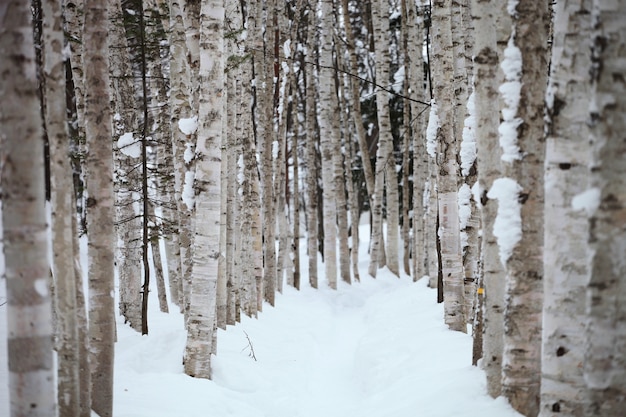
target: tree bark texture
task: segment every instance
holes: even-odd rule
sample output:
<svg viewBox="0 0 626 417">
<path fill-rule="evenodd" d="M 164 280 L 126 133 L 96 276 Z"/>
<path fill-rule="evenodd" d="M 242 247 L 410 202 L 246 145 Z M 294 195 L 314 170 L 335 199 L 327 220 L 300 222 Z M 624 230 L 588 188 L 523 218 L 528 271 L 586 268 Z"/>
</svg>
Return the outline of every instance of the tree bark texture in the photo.
<svg viewBox="0 0 626 417">
<path fill-rule="evenodd" d="M 219 250 L 222 141 L 223 91 L 225 87 L 223 62 L 224 46 L 223 32 L 224 18 L 223 2 L 218 0 L 203 2 L 200 17 L 201 26 L 200 41 L 200 78 L 198 143 L 196 149 L 198 161 L 194 185 L 196 193 L 196 222 L 193 260 L 192 281 L 187 340 L 184 358 L 185 373 L 194 377 L 211 379 L 210 356 L 215 351 L 214 338 L 216 327 L 216 300 L 218 263 L 221 255 Z"/>
<path fill-rule="evenodd" d="M 585 415 L 598 415 L 613 417 L 623 414 L 624 408 L 626 381 L 626 288 L 623 283 L 626 270 L 624 254 L 626 250 L 626 192 L 624 154 L 624 133 L 626 129 L 626 87 L 623 76 L 626 71 L 624 52 L 626 45 L 626 3 L 613 1 L 595 0 L 592 9 L 591 92 L 590 121 L 592 156 L 590 167 L 590 191 L 596 198 L 590 208 L 588 241 L 591 249 L 590 270 L 591 274 L 586 293 L 586 309 L 587 313 L 584 376 L 589 391 L 586 397 Z"/>
<path fill-rule="evenodd" d="M 111 417 L 113 413 L 113 371 L 115 328 L 114 299 L 114 209 L 112 151 L 112 123 L 110 103 L 109 85 L 108 15 L 107 2 L 100 0 L 86 0 L 84 8 L 83 57 L 85 88 L 85 129 L 87 141 L 87 156 L 86 160 L 87 186 L 88 257 L 90 358 L 91 376 L 92 409 L 102 417 Z"/>
<path fill-rule="evenodd" d="M 581 365 L 584 354 L 585 303 L 586 287 L 589 277 L 587 236 L 589 232 L 587 218 L 584 212 L 573 210 L 572 199 L 589 188 L 588 169 L 590 151 L 589 142 L 590 133 L 587 125 L 590 90 L 588 71 L 590 67 L 591 33 L 591 0 L 577 0 L 556 3 L 550 79 L 546 99 L 548 117 L 545 165 L 544 244 L 544 287 L 542 341 L 542 367 L 540 417 L 567 415 L 578 417 L 585 416 L 584 403 L 586 386 Z"/>
<path fill-rule="evenodd" d="M 7 329 L 10 411 L 10 417 L 24 417 L 34 415 L 45 417 L 55 417 L 56 411 L 53 353 L 53 335 L 51 301 L 49 286 L 50 267 L 48 259 L 47 228 L 44 207 L 44 157 L 35 55 L 32 33 L 32 20 L 29 2 L 12 1 L 4 3 L 0 11 L 0 71 L 3 75 L 0 85 L 0 136 L 2 140 L 2 206 L 3 237 L 7 294 Z"/>
</svg>

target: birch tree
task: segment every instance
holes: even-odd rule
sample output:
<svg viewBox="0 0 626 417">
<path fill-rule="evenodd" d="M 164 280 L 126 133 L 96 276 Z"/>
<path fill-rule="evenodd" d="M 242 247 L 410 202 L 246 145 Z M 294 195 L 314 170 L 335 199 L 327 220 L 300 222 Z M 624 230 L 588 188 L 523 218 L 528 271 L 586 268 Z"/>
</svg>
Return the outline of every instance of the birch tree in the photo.
<svg viewBox="0 0 626 417">
<path fill-rule="evenodd" d="M 80 376 L 79 337 L 77 311 L 77 282 L 82 282 L 82 276 L 76 274 L 75 264 L 79 254 L 75 252 L 76 214 L 72 178 L 72 170 L 68 156 L 70 152 L 66 119 L 65 64 L 63 55 L 64 41 L 63 37 L 61 4 L 56 1 L 44 1 L 42 5 L 43 17 L 43 31 L 45 90 L 45 112 L 46 128 L 49 142 L 51 162 L 50 166 L 52 219 L 51 229 L 52 239 L 52 263 L 55 291 L 55 309 L 57 322 L 56 349 L 58 354 L 57 389 L 57 398 L 60 416 L 78 417 L 80 412 L 80 391 L 90 387 L 81 387 Z"/>
<path fill-rule="evenodd" d="M 317 120 L 317 85 L 316 74 L 313 66 L 305 66 L 305 85 L 306 129 L 307 135 L 305 147 L 305 153 L 307 212 L 307 246 L 309 281 L 312 288 L 318 288 L 318 271 L 317 267 L 318 257 L 318 201 L 317 192 L 318 186 L 317 143 L 319 139 L 319 128 Z M 315 52 L 318 43 L 316 27 L 317 21 L 315 7 L 308 9 L 307 16 L 307 37 L 306 58 L 308 62 L 316 62 L 317 58 Z"/>
<path fill-rule="evenodd" d="M 566 414 L 572 416 L 584 416 L 585 383 L 581 364 L 584 359 L 585 292 L 589 276 L 587 236 L 589 232 L 586 213 L 572 209 L 572 201 L 576 196 L 588 189 L 589 140 L 590 134 L 587 123 L 590 91 L 587 72 L 590 67 L 591 33 L 591 0 L 556 2 L 550 78 L 546 100 L 548 117 L 545 164 L 544 245 L 544 299 L 543 303 L 541 405 L 540 413 L 542 417 Z"/>
<path fill-rule="evenodd" d="M 626 269 L 623 256 L 626 249 L 626 229 L 624 213 L 626 193 L 624 154 L 624 132 L 626 128 L 626 93 L 623 75 L 626 71 L 623 52 L 626 45 L 626 28 L 623 23 L 626 18 L 626 3 L 595 0 L 592 8 L 591 99 L 589 110 L 592 154 L 589 173 L 590 187 L 573 202 L 587 209 L 589 217 L 590 277 L 586 290 L 586 313 L 588 317 L 585 330 L 584 377 L 588 390 L 585 400 L 585 415 L 619 416 L 623 414 L 626 382 L 626 316 L 624 306 L 626 295 L 623 280 Z"/>
<path fill-rule="evenodd" d="M 549 15 L 547 4 L 522 0 L 507 7 L 512 19 L 512 29 L 501 65 L 506 79 L 499 89 L 504 101 L 502 112 L 503 121 L 499 128 L 504 177 L 495 181 L 488 193 L 488 197 L 498 199 L 499 209 L 493 231 L 498 240 L 500 256 L 507 273 L 504 336 L 502 393 L 516 410 L 528 416 L 538 415 L 539 406 L 542 294 L 543 279 L 542 247 L 536 243 L 543 240 L 543 185 L 544 163 L 543 118 L 547 73 L 547 49 Z"/>
<path fill-rule="evenodd" d="M 109 417 L 113 415 L 113 370 L 115 327 L 114 304 L 114 249 L 112 157 L 112 125 L 109 95 L 109 82 L 108 19 L 107 2 L 99 0 L 86 0 L 84 8 L 83 58 L 85 82 L 85 128 L 88 151 L 86 162 L 88 200 L 87 201 L 88 243 L 89 319 L 92 409 L 102 417 Z"/>
<path fill-rule="evenodd" d="M 453 110 L 454 97 L 453 86 L 443 77 L 454 72 L 450 17 L 452 3 L 448 0 L 433 2 L 433 60 L 432 65 L 434 90 L 437 108 L 436 114 L 438 121 L 436 137 L 438 145 L 437 158 L 437 181 L 439 224 L 439 234 L 441 241 L 441 260 L 442 264 L 445 320 L 446 324 L 453 330 L 466 332 L 463 305 L 463 271 L 461 255 L 457 190 L 458 173 L 457 154 L 458 145 L 456 141 Z"/>
<path fill-rule="evenodd" d="M 10 417 L 32 416 L 34 408 L 38 416 L 52 417 L 56 415 L 55 387 L 53 363 L 53 337 L 51 299 L 49 291 L 49 270 L 46 217 L 44 209 L 44 160 L 35 53 L 32 34 L 32 22 L 30 2 L 5 2 L 0 9 L 0 70 L 3 74 L 0 89 L 3 98 L 0 102 L 0 147 L 3 164 L 2 175 L 3 205 L 2 209 L 3 237 L 7 294 L 7 320 Z"/>
<path fill-rule="evenodd" d="M 385 264 L 380 257 L 380 246 L 372 247 L 372 263 L 377 262 L 379 267 L 386 265 L 394 275 L 399 275 L 399 255 L 398 251 L 399 231 L 399 214 L 398 185 L 395 159 L 393 153 L 393 139 L 392 135 L 388 93 L 390 60 L 389 51 L 389 5 L 387 0 L 377 0 L 372 5 L 372 19 L 374 27 L 374 40 L 376 56 L 376 81 L 379 86 L 376 91 L 376 103 L 379 132 L 378 147 L 376 157 L 376 177 L 380 176 L 375 185 L 375 211 L 382 210 L 383 192 L 386 192 L 387 235 L 385 250 Z M 382 226 L 380 230 L 376 229 L 374 233 L 382 232 Z M 372 236 L 373 241 L 376 242 L 376 237 Z M 370 265 L 370 275 L 373 269 Z"/>
<path fill-rule="evenodd" d="M 472 0 L 472 13 L 474 22 L 474 64 L 475 76 L 474 81 L 477 159 L 478 185 L 474 190 L 475 197 L 481 204 L 480 208 L 482 227 L 481 257 L 482 261 L 482 289 L 484 300 L 484 325 L 482 351 L 482 364 L 487 380 L 487 391 L 493 397 L 499 396 L 501 392 L 503 339 L 504 325 L 503 317 L 504 305 L 504 284 L 505 280 L 504 269 L 498 254 L 498 245 L 493 229 L 498 207 L 498 201 L 487 196 L 495 179 L 501 177 L 501 149 L 498 143 L 499 107 L 498 82 L 502 77 L 498 67 L 500 52 L 497 43 L 496 25 L 503 23 L 502 7 L 494 7 L 492 1 Z"/>
<path fill-rule="evenodd" d="M 224 47 L 223 31 L 224 19 L 223 1 L 213 0 L 202 3 L 200 19 L 202 29 L 200 35 L 200 71 L 199 118 L 200 122 L 196 151 L 198 162 L 194 184 L 196 191 L 196 223 L 193 260 L 193 270 L 187 340 L 184 359 L 185 373 L 191 376 L 210 379 L 210 356 L 215 351 L 214 338 L 216 327 L 216 295 L 218 264 L 220 256 L 219 245 L 220 219 L 222 118 L 223 107 L 224 73 L 223 59 Z"/>
<path fill-rule="evenodd" d="M 320 110 L 318 122 L 320 130 L 321 171 L 323 195 L 324 243 L 324 249 L 323 253 L 325 266 L 325 274 L 329 286 L 335 289 L 337 285 L 337 273 L 336 240 L 337 236 L 336 221 L 336 186 L 333 174 L 333 144 L 337 141 L 336 132 L 332 125 L 334 110 L 333 101 L 333 72 L 328 68 L 333 68 L 332 52 L 334 19 L 333 17 L 334 1 L 320 1 L 320 24 L 321 28 L 320 45 L 320 70 L 318 74 L 319 84 L 319 102 Z"/>
<path fill-rule="evenodd" d="M 191 163 L 193 162 L 195 142 L 195 128 L 198 119 L 193 117 L 192 102 L 191 70 L 187 60 L 188 49 L 187 49 L 183 7 L 180 1 L 169 0 L 169 17 L 170 25 L 169 38 L 170 56 L 169 67 L 170 85 L 169 104 L 171 115 L 171 124 L 172 144 L 174 168 L 175 197 L 177 204 L 177 230 L 179 239 L 180 275 L 178 288 L 181 310 L 187 315 L 188 309 L 191 268 L 192 233 L 191 214 L 192 195 L 193 173 Z"/>
</svg>

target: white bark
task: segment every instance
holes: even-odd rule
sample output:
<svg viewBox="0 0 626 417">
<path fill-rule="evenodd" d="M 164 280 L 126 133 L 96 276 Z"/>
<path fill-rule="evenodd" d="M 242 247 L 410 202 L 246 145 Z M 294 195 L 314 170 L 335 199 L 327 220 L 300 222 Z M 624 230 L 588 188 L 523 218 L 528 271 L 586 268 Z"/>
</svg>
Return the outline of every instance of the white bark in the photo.
<svg viewBox="0 0 626 417">
<path fill-rule="evenodd" d="M 317 108 L 318 102 L 317 87 L 318 83 L 314 66 L 305 66 L 306 124 L 305 162 L 306 194 L 307 246 L 309 281 L 310 285 L 314 288 L 318 288 L 318 228 L 318 182 L 319 168 L 317 162 L 317 153 L 316 146 L 319 140 L 319 130 L 317 120 Z M 310 19 L 308 23 L 307 34 L 306 61 L 315 62 L 318 39 L 318 34 L 316 29 L 317 19 L 314 12 L 310 12 Z"/>
<path fill-rule="evenodd" d="M 591 0 L 581 0 L 556 3 L 550 80 L 546 101 L 549 116 L 545 166 L 544 259 L 544 288 L 542 346 L 542 371 L 540 417 L 566 415 L 577 417 L 585 416 L 584 405 L 585 382 L 581 365 L 584 354 L 585 288 L 589 278 L 587 235 L 589 234 L 586 213 L 572 209 L 572 199 L 588 188 L 589 139 L 590 133 L 587 124 L 590 87 L 587 81 L 590 64 L 591 32 Z"/>
<path fill-rule="evenodd" d="M 519 207 L 519 241 L 509 247 L 510 255 L 504 260 L 507 277 L 506 282 L 502 393 L 516 410 L 527 416 L 536 416 L 539 410 L 541 331 L 541 318 L 543 287 L 543 257 L 542 246 L 536 243 L 543 241 L 543 223 L 544 127 L 543 115 L 547 76 L 546 50 L 548 37 L 549 17 L 547 4 L 526 0 L 521 0 L 512 11 L 509 7 L 513 22 L 511 34 L 501 65 L 507 81 L 499 88 L 506 102 L 501 112 L 504 120 L 500 126 L 500 143 L 503 150 L 503 175 L 518 187 L 517 202 L 499 200 L 499 206 L 515 204 Z M 506 248 L 498 233 L 501 258 Z M 518 81 L 519 93 L 509 94 Z M 521 63 L 514 60 L 517 47 Z M 519 71 L 514 71 L 511 64 L 519 65 Z M 516 231 L 507 229 L 506 235 L 510 236 Z M 516 138 L 516 145 L 507 139 Z M 517 147 L 520 155 L 512 151 Z"/>
<path fill-rule="evenodd" d="M 501 150 L 498 144 L 498 130 L 499 116 L 497 84 L 498 80 L 498 47 L 496 41 L 496 25 L 500 20 L 500 8 L 495 8 L 490 0 L 472 0 L 472 10 L 475 30 L 474 59 L 475 74 L 474 81 L 476 133 L 478 184 L 477 196 L 481 203 L 482 237 L 481 251 L 482 269 L 482 288 L 484 320 L 482 353 L 482 366 L 486 375 L 488 393 L 493 397 L 499 396 L 501 391 L 503 336 L 504 286 L 505 278 L 503 266 L 499 259 L 497 242 L 493 233 L 493 226 L 497 211 L 497 201 L 488 199 L 487 192 L 491 188 L 493 181 L 501 176 L 500 161 Z"/>
<path fill-rule="evenodd" d="M 626 4 L 621 2 L 598 0 L 593 2 L 592 23 L 591 102 L 589 116 L 591 132 L 592 159 L 590 165 L 590 190 L 578 198 L 576 205 L 587 207 L 589 216 L 590 270 L 591 274 L 586 293 L 586 313 L 588 317 L 585 332 L 584 377 L 588 390 L 586 397 L 585 415 L 597 415 L 616 417 L 624 414 L 624 401 L 626 395 L 626 291 L 624 280 L 626 269 L 624 254 L 626 250 L 626 228 L 624 212 L 626 205 L 626 173 L 624 161 L 624 133 L 626 129 L 626 93 L 623 75 L 626 71 L 624 52 L 626 45 Z M 598 198 L 585 202 L 580 200 L 590 193 Z"/>
<path fill-rule="evenodd" d="M 63 38 L 61 4 L 54 0 L 42 2 L 45 91 L 46 127 L 49 142 L 51 163 L 50 168 L 52 219 L 51 231 L 52 235 L 52 263 L 55 293 L 56 325 L 56 349 L 58 354 L 57 387 L 57 398 L 60 415 L 71 417 L 78 417 L 80 413 L 80 390 L 89 388 L 80 386 L 79 351 L 76 282 L 75 269 L 73 264 L 78 254 L 74 252 L 76 221 L 71 167 L 68 159 L 69 151 L 68 134 L 66 120 L 65 65 L 63 57 L 64 42 Z"/>
<path fill-rule="evenodd" d="M 216 294 L 218 265 L 220 256 L 219 250 L 221 174 L 221 159 L 224 77 L 224 41 L 223 37 L 224 15 L 223 1 L 217 0 L 203 2 L 200 17 L 202 30 L 200 34 L 200 62 L 199 127 L 196 151 L 199 162 L 196 169 L 195 183 L 196 197 L 196 214 L 191 296 L 188 325 L 188 333 L 184 359 L 185 373 L 191 376 L 210 379 L 210 356 L 215 351 L 214 340 L 216 325 Z"/>
<path fill-rule="evenodd" d="M 53 335 L 51 301 L 49 286 L 50 267 L 48 259 L 47 228 L 44 207 L 44 160 L 35 53 L 33 42 L 30 2 L 4 2 L 0 15 L 2 30 L 0 37 L 0 70 L 3 76 L 0 86 L 0 127 L 2 170 L 2 206 L 3 239 L 7 296 L 7 342 L 9 378 L 10 417 L 33 416 L 33 409 L 37 410 L 37 416 L 52 417 L 56 415 L 53 351 Z"/>
<path fill-rule="evenodd" d="M 463 285 L 463 271 L 461 254 L 457 188 L 458 171 L 457 154 L 458 145 L 454 125 L 454 116 L 453 111 L 454 95 L 453 86 L 443 77 L 454 72 L 453 51 L 450 20 L 451 0 L 433 1 L 433 37 L 432 56 L 433 86 L 437 104 L 438 127 L 436 136 L 438 145 L 437 156 L 437 173 L 439 228 L 438 232 L 441 243 L 441 255 L 443 282 L 445 323 L 453 330 L 465 332 L 466 328 L 463 307 L 464 300 Z"/>
<path fill-rule="evenodd" d="M 191 105 L 192 101 L 191 72 L 187 59 L 188 50 L 185 40 L 184 14 L 180 2 L 175 0 L 170 0 L 169 6 L 170 12 L 170 30 L 169 34 L 170 58 L 170 102 L 172 143 L 174 170 L 175 193 L 178 229 L 180 262 L 180 274 L 178 282 L 179 302 L 181 309 L 187 317 L 188 309 L 191 267 L 192 243 L 192 233 L 190 200 L 185 194 L 187 180 L 193 178 L 192 161 L 184 157 L 186 152 L 192 156 L 195 144 L 195 131 L 187 131 L 188 135 L 180 129 L 179 122 L 192 119 L 193 113 Z"/>
<path fill-rule="evenodd" d="M 102 417 L 111 417 L 113 413 L 113 371 L 115 328 L 114 301 L 114 202 L 112 170 L 112 125 L 109 92 L 109 55 L 107 38 L 109 21 L 106 1 L 96 0 L 86 0 L 84 13 L 83 56 L 85 75 L 85 126 L 88 153 L 86 160 L 87 184 L 88 257 L 89 267 L 88 275 L 89 285 L 89 323 L 92 409 Z"/>
</svg>

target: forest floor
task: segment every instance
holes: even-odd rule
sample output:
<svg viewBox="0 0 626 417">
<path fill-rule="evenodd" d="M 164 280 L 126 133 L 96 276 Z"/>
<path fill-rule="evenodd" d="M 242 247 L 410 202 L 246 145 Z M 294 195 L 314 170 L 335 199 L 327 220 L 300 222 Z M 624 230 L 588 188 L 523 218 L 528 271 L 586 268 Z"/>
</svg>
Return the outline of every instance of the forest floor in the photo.
<svg viewBox="0 0 626 417">
<path fill-rule="evenodd" d="M 328 288 L 324 276 L 320 275 L 320 290 L 310 288 L 305 270 L 302 278 L 303 288 L 300 292 L 286 286 L 283 294 L 277 296 L 275 308 L 266 304 L 257 319 L 243 318 L 241 323 L 218 332 L 218 354 L 213 359 L 212 381 L 194 379 L 183 375 L 181 359 L 185 341 L 181 314 L 159 314 L 156 299 L 151 306 L 151 335 L 143 337 L 119 323 L 119 339 L 116 347 L 115 412 L 116 417 L 299 417 L 509 417 L 520 416 L 501 398 L 494 400 L 486 394 L 484 372 L 471 365 L 472 340 L 470 335 L 449 331 L 443 323 L 443 304 L 436 304 L 436 291 L 427 287 L 427 278 L 414 283 L 408 276 L 395 277 L 386 269 L 380 270 L 376 280 L 366 275 L 367 263 L 363 262 L 360 269 L 362 281 L 351 285 L 340 283 L 337 292 Z M 369 236 L 365 229 L 360 236 Z"/>
<path fill-rule="evenodd" d="M 159 313 L 155 288 L 151 292 L 149 320 L 150 335 L 142 336 L 130 329 L 118 318 L 118 340 L 116 344 L 114 408 L 114 417 L 337 417 L 520 417 L 502 398 L 494 400 L 486 394 L 484 372 L 471 365 L 472 340 L 470 335 L 449 331 L 443 323 L 443 304 L 436 304 L 436 291 L 427 287 L 427 278 L 414 283 L 408 276 L 395 277 L 386 269 L 380 270 L 375 280 L 367 275 L 367 262 L 361 262 L 361 282 L 349 285 L 340 281 L 338 291 L 328 289 L 324 275 L 319 274 L 320 290 L 310 288 L 305 270 L 302 277 L 303 287 L 300 292 L 288 286 L 276 299 L 276 308 L 265 304 L 263 312 L 255 319 L 244 317 L 241 323 L 218 332 L 218 354 L 213 359 L 213 380 L 188 378 L 183 372 L 182 359 L 186 336 L 182 316 L 172 304 L 170 314 Z M 0 415 L 8 415 L 6 344 L 0 343 Z M 5 306 L 0 308 L 0 320 L 6 323 Z M 5 296 L 4 280 L 0 280 L 0 298 Z M 4 340 L 5 325 L 0 325 L 0 337 Z M 362 241 L 361 250 L 366 251 L 367 243 Z M 360 236 L 368 236 L 367 229 Z"/>
</svg>

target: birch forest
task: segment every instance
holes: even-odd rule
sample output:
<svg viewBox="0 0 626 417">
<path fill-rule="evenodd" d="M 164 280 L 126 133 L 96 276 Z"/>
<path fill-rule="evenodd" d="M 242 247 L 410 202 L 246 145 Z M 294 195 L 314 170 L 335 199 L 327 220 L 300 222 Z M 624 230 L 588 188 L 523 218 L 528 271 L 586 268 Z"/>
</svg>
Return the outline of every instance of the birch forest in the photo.
<svg viewBox="0 0 626 417">
<path fill-rule="evenodd" d="M 126 325 L 149 338 L 152 330 L 147 293 L 157 291 L 161 312 L 183 313 L 187 342 L 181 356 L 185 375 L 211 380 L 213 359 L 219 356 L 218 329 L 232 329 L 245 316 L 263 320 L 262 310 L 281 308 L 277 295 L 289 287 L 336 288 L 387 271 L 397 276 L 426 281 L 443 305 L 443 321 L 450 331 L 469 333 L 473 339 L 472 363 L 482 370 L 490 397 L 504 397 L 522 416 L 624 417 L 626 403 L 626 1 L 609 0 L 0 0 L 0 146 L 2 222 L 7 295 L 0 308 L 6 310 L 9 381 L 10 417 L 113 417 L 113 372 L 118 314 Z M 367 268 L 359 270 L 359 246 L 367 245 Z M 80 267 L 81 247 L 87 251 L 88 268 Z M 358 233 L 362 224 L 369 224 L 369 236 Z"/>
</svg>

